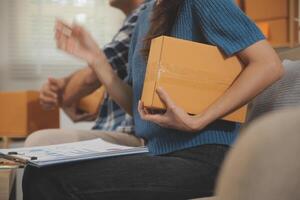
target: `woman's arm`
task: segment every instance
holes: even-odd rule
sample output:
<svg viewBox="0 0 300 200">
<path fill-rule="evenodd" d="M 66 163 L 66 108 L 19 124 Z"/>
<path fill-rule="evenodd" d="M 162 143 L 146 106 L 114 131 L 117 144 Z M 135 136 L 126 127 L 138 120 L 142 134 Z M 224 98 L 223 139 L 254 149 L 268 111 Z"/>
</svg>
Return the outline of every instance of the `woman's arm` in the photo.
<svg viewBox="0 0 300 200">
<path fill-rule="evenodd" d="M 283 74 L 283 68 L 279 58 L 267 41 L 260 41 L 243 50 L 237 54 L 246 66 L 240 75 L 229 89 L 225 92 L 226 93 L 200 115 L 196 116 L 190 116 L 175 104 L 162 88 L 158 90 L 158 94 L 167 107 L 167 112 L 163 115 L 150 115 L 143 106 L 142 102 L 140 102 L 139 109 L 142 119 L 154 122 L 164 127 L 178 129 L 188 131 L 197 131 L 202 129 L 214 121 L 223 117 L 246 104 L 261 92 L 280 78 Z"/>
<path fill-rule="evenodd" d="M 204 112 L 202 116 L 203 120 L 209 123 L 217 119 L 225 116 L 235 110 L 241 107 L 249 102 L 260 93 L 265 89 L 281 78 L 284 72 L 281 62 L 278 56 L 274 50 L 267 41 L 260 41 L 244 50 L 238 53 L 237 56 L 244 62 L 246 66 L 240 75 L 230 88 L 226 92 L 226 93 Z"/>
</svg>

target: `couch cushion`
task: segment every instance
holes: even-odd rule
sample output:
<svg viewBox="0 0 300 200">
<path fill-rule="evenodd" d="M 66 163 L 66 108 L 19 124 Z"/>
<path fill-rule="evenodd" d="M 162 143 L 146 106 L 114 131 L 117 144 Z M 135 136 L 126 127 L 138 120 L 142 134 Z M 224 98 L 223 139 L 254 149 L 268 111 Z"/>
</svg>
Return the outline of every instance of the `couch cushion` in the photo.
<svg viewBox="0 0 300 200">
<path fill-rule="evenodd" d="M 266 113 L 284 108 L 293 106 L 300 105 L 300 61 L 284 61 L 283 64 L 286 72 L 282 79 L 278 81 L 255 98 L 249 111 L 247 119 L 247 122 L 250 122 Z"/>
</svg>

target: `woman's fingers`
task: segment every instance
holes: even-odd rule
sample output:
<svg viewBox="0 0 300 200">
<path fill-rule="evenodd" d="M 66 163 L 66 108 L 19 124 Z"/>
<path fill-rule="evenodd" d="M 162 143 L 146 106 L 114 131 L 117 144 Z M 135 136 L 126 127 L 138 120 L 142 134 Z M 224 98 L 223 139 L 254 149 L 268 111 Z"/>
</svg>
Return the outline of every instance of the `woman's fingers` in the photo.
<svg viewBox="0 0 300 200">
<path fill-rule="evenodd" d="M 145 107 L 144 106 L 142 101 L 139 101 L 138 108 L 138 110 L 142 119 L 146 121 L 150 121 L 160 125 L 164 125 L 163 124 L 165 121 L 165 117 L 164 115 L 156 114 L 149 114 L 149 113 Z"/>
<path fill-rule="evenodd" d="M 148 120 L 149 116 L 150 116 L 148 112 L 144 106 L 143 102 L 141 101 L 139 101 L 138 106 L 138 110 L 140 115 L 143 120 Z"/>
<path fill-rule="evenodd" d="M 145 117 L 147 113 L 145 113 L 143 103 L 144 102 L 140 101 L 138 103 L 138 111 L 142 119 L 144 119 L 144 117 Z"/>
<path fill-rule="evenodd" d="M 174 109 L 176 105 L 175 104 L 168 94 L 167 93 L 163 88 L 159 87 L 156 91 L 158 95 L 161 100 L 165 105 L 167 108 L 168 109 Z"/>
</svg>

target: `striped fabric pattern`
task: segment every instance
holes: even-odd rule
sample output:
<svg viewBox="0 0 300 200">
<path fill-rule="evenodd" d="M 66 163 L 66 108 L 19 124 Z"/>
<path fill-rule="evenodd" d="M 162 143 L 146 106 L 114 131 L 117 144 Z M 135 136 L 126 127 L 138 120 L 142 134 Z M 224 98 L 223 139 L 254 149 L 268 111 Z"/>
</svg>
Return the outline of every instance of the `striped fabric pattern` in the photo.
<svg viewBox="0 0 300 200">
<path fill-rule="evenodd" d="M 270 87 L 257 97 L 254 100 L 251 107 L 248 117 L 248 123 L 267 113 L 290 107 L 299 106 L 300 104 L 300 61 L 284 61 L 283 63 L 285 70 L 285 74 L 282 79 L 278 81 Z"/>
</svg>

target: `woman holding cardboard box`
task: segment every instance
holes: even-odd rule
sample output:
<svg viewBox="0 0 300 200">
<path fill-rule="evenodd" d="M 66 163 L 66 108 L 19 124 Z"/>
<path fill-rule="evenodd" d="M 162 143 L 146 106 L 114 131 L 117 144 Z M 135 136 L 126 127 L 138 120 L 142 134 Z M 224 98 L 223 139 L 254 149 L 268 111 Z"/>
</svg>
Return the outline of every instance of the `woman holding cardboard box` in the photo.
<svg viewBox="0 0 300 200">
<path fill-rule="evenodd" d="M 104 63 L 98 63 L 104 55 L 92 50 L 95 44 L 92 39 L 83 28 L 76 25 L 69 27 L 58 21 L 56 28 L 56 34 L 57 44 L 59 48 L 86 61 L 97 74 L 99 78 L 115 101 L 134 117 L 136 134 L 146 140 L 151 155 L 136 155 L 89 161 L 73 164 L 38 169 L 31 167 L 26 167 L 23 183 L 24 199 L 128 199 L 187 199 L 212 195 L 216 177 L 225 155 L 239 133 L 239 124 L 219 119 L 246 104 L 254 97 L 281 77 L 283 72 L 280 60 L 253 22 L 246 17 L 239 8 L 235 6 L 232 0 L 171 0 L 162 0 L 149 2 L 142 12 L 132 40 L 129 57 L 130 65 L 130 79 L 126 84 L 116 76 L 108 62 Z M 246 67 L 228 90 L 215 102 L 199 115 L 191 116 L 173 102 L 163 87 L 156 91 L 168 110 L 162 114 L 151 114 L 140 101 L 146 69 L 146 63 L 150 49 L 150 40 L 162 35 L 167 35 L 182 39 L 215 45 L 221 49 L 227 57 L 237 55 L 242 61 Z M 206 55 L 199 55 L 198 59 Z"/>
</svg>

